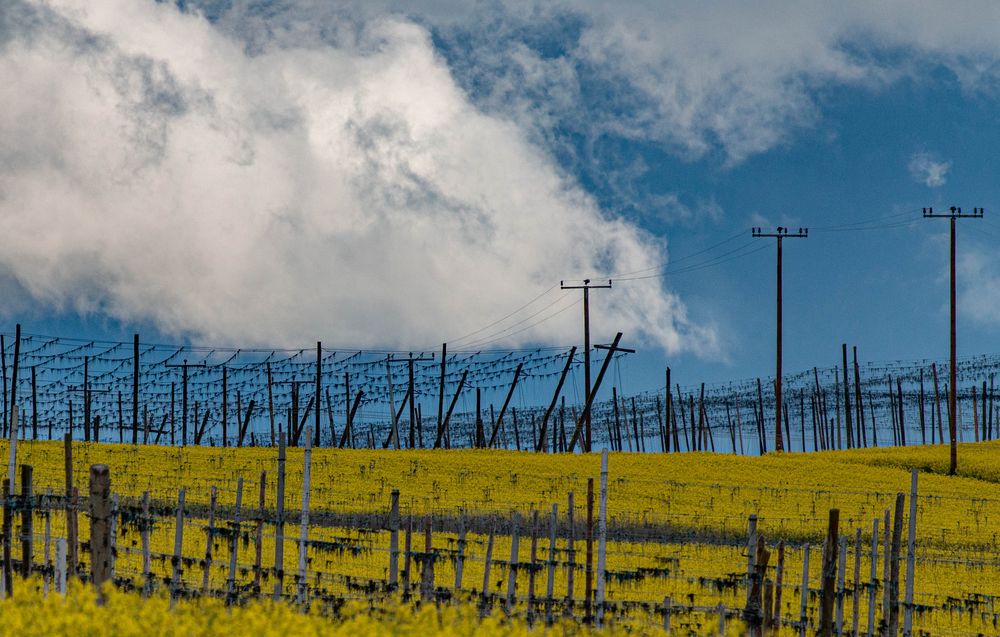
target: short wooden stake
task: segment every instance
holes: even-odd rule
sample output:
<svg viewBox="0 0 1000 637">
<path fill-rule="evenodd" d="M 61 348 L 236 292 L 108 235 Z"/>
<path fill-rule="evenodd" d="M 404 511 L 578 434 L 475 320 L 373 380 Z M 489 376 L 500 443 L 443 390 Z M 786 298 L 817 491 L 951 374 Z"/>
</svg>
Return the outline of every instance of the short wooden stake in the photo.
<svg viewBox="0 0 1000 637">
<path fill-rule="evenodd" d="M 878 572 L 877 566 L 878 562 L 879 532 L 879 521 L 877 517 L 873 521 L 869 587 L 868 604 L 868 623 L 867 634 L 872 637 L 875 633 L 875 614 L 877 594 L 878 578 L 877 580 Z"/>
<path fill-rule="evenodd" d="M 484 571 L 481 595 L 481 616 L 488 614 L 490 595 L 490 573 L 491 569 L 495 530 L 491 528 L 488 538 L 486 552 L 484 558 Z"/>
<path fill-rule="evenodd" d="M 110 561 L 111 548 L 110 541 L 110 521 L 111 513 L 110 490 L 110 471 L 107 465 L 100 464 L 90 466 L 89 497 L 91 525 L 90 530 L 91 562 L 91 580 L 99 592 L 98 601 L 103 604 L 104 596 L 100 589 L 104 583 L 110 579 L 111 572 Z"/>
<path fill-rule="evenodd" d="M 463 508 L 460 516 L 459 523 L 459 528 L 457 544 L 457 551 L 455 567 L 455 579 L 454 592 L 457 597 L 462 588 L 465 556 L 467 546 L 466 535 L 466 514 Z"/>
<path fill-rule="evenodd" d="M 605 596 L 606 547 L 607 541 L 607 507 L 608 485 L 608 459 L 609 455 L 607 450 L 603 450 L 601 460 L 600 496 L 598 524 L 598 553 L 596 595 L 596 617 L 598 627 L 603 623 Z"/>
<path fill-rule="evenodd" d="M 302 501 L 300 519 L 300 533 L 298 571 L 297 579 L 298 591 L 298 603 L 304 605 L 307 601 L 308 588 L 307 583 L 307 562 L 310 498 L 311 459 L 313 439 L 311 426 L 305 428 L 305 442 L 302 489 Z"/>
<path fill-rule="evenodd" d="M 567 515 L 568 519 L 567 560 L 567 588 L 565 610 L 566 615 L 572 615 L 574 601 L 574 574 L 576 569 L 575 558 L 575 540 L 574 507 L 574 494 L 571 490 L 568 494 L 568 506 Z"/>
<path fill-rule="evenodd" d="M 904 620 L 903 633 L 904 637 L 911 637 L 912 631 L 913 604 L 915 567 L 915 550 L 917 503 L 918 469 L 914 468 L 911 474 L 911 483 L 907 546 L 907 566 L 905 584 Z"/>
<path fill-rule="evenodd" d="M 549 556 L 547 566 L 547 577 L 545 611 L 547 624 L 551 624 L 553 620 L 554 586 L 555 578 L 556 554 L 556 540 L 557 528 L 558 508 L 558 504 L 553 504 L 551 510 L 550 525 L 549 548 Z"/>
<path fill-rule="evenodd" d="M 65 596 L 67 587 L 67 541 L 63 538 L 57 538 L 56 543 L 56 557 L 54 579 L 54 586 L 57 593 Z"/>
<path fill-rule="evenodd" d="M 278 464 L 275 530 L 275 550 L 274 567 L 276 580 L 273 595 L 273 599 L 277 601 L 282 597 L 284 590 L 284 572 L 283 568 L 284 558 L 285 493 L 286 455 L 286 432 L 278 432 Z M 272 419 L 271 425 L 273 433 L 274 424 Z M 268 369 L 270 380 L 270 369 Z"/>
<path fill-rule="evenodd" d="M 535 594 L 538 538 L 538 509 L 532 511 L 531 539 L 530 548 L 530 556 L 528 590 L 528 599 L 527 618 L 530 626 L 534 622 L 535 616 Z"/>
<path fill-rule="evenodd" d="M 232 524 L 232 536 L 230 546 L 230 553 L 229 570 L 227 580 L 227 602 L 231 603 L 235 600 L 236 594 L 236 576 L 237 558 L 239 542 L 239 537 L 241 529 L 240 518 L 244 481 L 242 477 L 238 477 L 237 488 L 233 523 Z M 308 438 L 306 443 L 308 448 L 310 440 Z"/>
<path fill-rule="evenodd" d="M 802 583 L 800 590 L 800 612 L 799 621 L 800 635 L 805 636 L 808 624 L 808 617 L 807 613 L 808 609 L 809 591 L 808 587 L 809 581 L 809 565 L 810 547 L 807 543 L 803 550 L 803 560 Z"/>
<path fill-rule="evenodd" d="M 140 521 L 140 527 L 142 558 L 143 586 L 143 595 L 147 596 L 151 593 L 153 584 L 151 569 L 150 538 L 150 533 L 152 522 L 150 514 L 150 495 L 148 491 L 144 491 L 142 498 L 142 515 Z"/>
<path fill-rule="evenodd" d="M 210 582 L 210 574 L 213 556 L 213 550 L 215 531 L 215 519 L 217 500 L 217 486 L 212 486 L 210 490 L 209 518 L 206 533 L 206 547 L 203 567 L 202 594 L 207 596 L 209 592 Z"/>
<path fill-rule="evenodd" d="M 33 517 L 34 511 L 32 475 L 32 465 L 21 465 L 21 472 L 21 545 L 22 550 L 21 563 L 21 576 L 26 579 L 31 575 L 33 557 L 33 542 L 34 534 Z"/>
<path fill-rule="evenodd" d="M 399 490 L 393 489 L 391 493 L 391 500 L 388 524 L 390 534 L 389 557 L 389 586 L 390 590 L 395 590 L 398 586 L 399 568 L 399 529 L 400 523 L 399 500 Z"/>
<path fill-rule="evenodd" d="M 421 588 L 421 599 L 424 601 L 432 601 L 434 598 L 434 559 L 432 539 L 432 517 L 428 514 L 425 518 L 425 539 L 424 552 L 422 557 Z"/>
<path fill-rule="evenodd" d="M 862 539 L 862 529 L 856 529 L 854 554 L 854 574 L 852 582 L 852 637 L 858 637 L 859 633 L 860 611 L 861 575 Z"/>
<path fill-rule="evenodd" d="M 265 517 L 266 471 L 261 471 L 259 481 L 259 496 L 258 509 L 255 534 L 254 582 L 253 586 L 255 594 L 259 596 L 261 589 L 262 565 L 263 531 Z"/>
<path fill-rule="evenodd" d="M 845 586 L 846 560 L 848 537 L 846 534 L 840 536 L 839 556 L 837 582 L 836 607 L 836 623 L 835 627 L 836 633 L 839 637 L 843 634 L 843 621 L 845 601 Z"/>
<path fill-rule="evenodd" d="M 175 600 L 178 596 L 180 592 L 182 584 L 181 579 L 182 572 L 181 567 L 181 559 L 183 543 L 184 510 L 185 494 L 185 488 L 180 488 L 178 495 L 178 503 L 177 507 L 175 527 L 174 550 L 172 558 L 171 599 Z"/>
<path fill-rule="evenodd" d="M 663 602 L 663 628 L 665 632 L 669 634 L 671 626 L 671 621 L 672 601 L 670 596 L 665 596 Z"/>
<path fill-rule="evenodd" d="M 508 613 L 513 612 L 516 600 L 515 596 L 516 590 L 516 578 L 518 569 L 519 543 L 519 528 L 521 520 L 521 515 L 516 510 L 513 514 L 512 527 L 511 552 L 508 567 L 508 579 L 506 601 L 505 607 Z"/>
</svg>

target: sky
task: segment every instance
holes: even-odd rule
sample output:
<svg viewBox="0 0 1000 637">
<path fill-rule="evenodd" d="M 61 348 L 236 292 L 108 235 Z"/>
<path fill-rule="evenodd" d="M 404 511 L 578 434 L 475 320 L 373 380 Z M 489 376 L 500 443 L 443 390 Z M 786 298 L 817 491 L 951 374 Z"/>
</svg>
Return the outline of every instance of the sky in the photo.
<svg viewBox="0 0 1000 637">
<path fill-rule="evenodd" d="M 633 390 L 656 387 L 667 365 L 685 385 L 774 374 L 775 252 L 773 240 L 751 239 L 750 227 L 809 229 L 809 238 L 786 241 L 784 267 L 784 365 L 787 372 L 838 363 L 841 342 L 857 346 L 861 360 L 944 359 L 948 356 L 948 222 L 921 218 L 921 208 L 984 207 L 985 219 L 959 221 L 959 352 L 965 355 L 1000 352 L 1000 223 L 994 150 L 1000 147 L 1000 6 L 994 3 L 868 2 L 827 3 L 322 1 L 9 0 L 0 7 L 0 282 L 5 332 L 17 321 L 30 333 L 125 340 L 138 330 L 147 341 L 246 347 L 306 346 L 320 339 L 331 347 L 453 350 L 575 344 L 582 340 L 580 293 L 560 291 L 559 282 L 614 279 L 613 289 L 592 292 L 592 340 L 609 343 L 617 330 L 637 352 L 621 368 Z"/>
</svg>

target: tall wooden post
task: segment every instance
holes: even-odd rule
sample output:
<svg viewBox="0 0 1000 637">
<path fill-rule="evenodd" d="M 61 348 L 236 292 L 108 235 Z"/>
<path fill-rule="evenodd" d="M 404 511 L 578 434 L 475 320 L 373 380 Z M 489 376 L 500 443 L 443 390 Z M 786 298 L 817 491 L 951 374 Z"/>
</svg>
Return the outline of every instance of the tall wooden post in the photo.
<svg viewBox="0 0 1000 637">
<path fill-rule="evenodd" d="M 22 577 L 26 579 L 30 576 L 32 567 L 34 530 L 33 523 L 34 509 L 32 465 L 21 465 L 21 493 L 22 497 L 21 522 L 22 549 L 21 570 Z"/>
<path fill-rule="evenodd" d="M 823 556 L 822 583 L 823 587 L 822 591 L 819 635 L 823 637 L 829 637 L 833 634 L 834 606 L 836 587 L 837 563 L 839 543 L 838 533 L 839 509 L 831 509 L 829 513 L 828 531 Z"/>
<path fill-rule="evenodd" d="M 132 445 L 138 444 L 138 419 L 140 364 L 139 337 L 138 333 L 133 335 L 133 381 L 132 404 Z M 172 439 L 171 444 L 174 444 Z"/>
<path fill-rule="evenodd" d="M 275 584 L 273 599 L 276 601 L 281 599 L 284 586 L 284 540 L 285 506 L 286 448 L 285 433 L 281 431 L 278 435 L 278 464 L 275 532 L 275 556 L 274 560 L 275 576 Z"/>
</svg>

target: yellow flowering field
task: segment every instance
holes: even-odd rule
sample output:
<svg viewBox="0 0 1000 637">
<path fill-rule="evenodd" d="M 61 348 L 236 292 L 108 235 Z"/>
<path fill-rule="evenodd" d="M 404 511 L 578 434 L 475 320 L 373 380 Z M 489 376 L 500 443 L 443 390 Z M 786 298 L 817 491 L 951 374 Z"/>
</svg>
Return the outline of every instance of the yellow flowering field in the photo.
<svg viewBox="0 0 1000 637">
<path fill-rule="evenodd" d="M 798 634 L 804 545 L 812 545 L 806 602 L 809 624 L 817 619 L 821 545 L 829 508 L 840 508 L 841 532 L 851 538 L 845 581 L 844 625 L 852 626 L 853 591 L 858 588 L 861 629 L 867 626 L 872 521 L 892 505 L 896 492 L 909 492 L 910 468 L 921 470 L 917 520 L 915 628 L 925 634 L 993 634 L 999 618 L 992 608 L 1000 592 L 997 551 L 1000 499 L 994 497 L 998 443 L 977 443 L 960 447 L 960 476 L 948 478 L 946 446 L 742 457 L 717 454 L 611 454 L 609 463 L 608 624 L 642 633 L 661 631 L 663 598 L 672 599 L 672 628 L 682 634 L 712 634 L 718 625 L 717 606 L 724 606 L 728 628 L 740 635 L 737 617 L 746 599 L 746 517 L 753 513 L 772 551 L 780 539 L 787 543 L 778 634 Z M 340 600 L 349 606 L 369 600 L 383 611 L 363 630 L 374 635 L 427 614 L 427 608 L 397 607 L 399 594 L 388 594 L 389 533 L 383 528 L 392 489 L 400 490 L 402 515 L 414 514 L 413 552 L 424 551 L 423 519 L 433 519 L 434 584 L 453 624 L 438 622 L 437 633 L 468 634 L 478 623 L 474 604 L 483 582 L 488 520 L 498 521 L 489 580 L 494 615 L 504 606 L 511 557 L 510 514 L 518 510 L 522 519 L 513 618 L 526 618 L 530 553 L 529 528 L 531 512 L 539 511 L 535 597 L 544 606 L 549 558 L 548 520 L 552 504 L 558 504 L 560 529 L 552 564 L 555 601 L 567 598 L 569 549 L 565 534 L 567 493 L 574 492 L 576 528 L 573 595 L 578 620 L 584 592 L 584 543 L 581 531 L 588 477 L 599 483 L 599 455 L 538 454 L 488 450 L 432 451 L 335 450 L 313 450 L 308 566 L 309 596 L 317 601 Z M 181 575 L 188 590 L 201 589 L 208 523 L 204 516 L 212 485 L 218 487 L 218 513 L 209 588 L 218 594 L 226 589 L 231 547 L 228 531 L 237 477 L 245 479 L 235 582 L 243 607 L 226 609 L 218 602 L 188 600 L 172 611 L 181 623 L 188 604 L 203 603 L 228 615 L 291 612 L 259 602 L 253 591 L 256 511 L 260 472 L 266 472 L 265 519 L 273 516 L 277 462 L 274 448 L 168 448 L 74 443 L 74 483 L 86 494 L 88 466 L 100 462 L 111 466 L 112 488 L 128 510 L 149 490 L 159 510 L 151 533 L 152 571 L 160 596 L 168 588 L 175 531 L 172 512 L 180 486 L 188 490 Z M 288 452 L 286 506 L 292 516 L 285 530 L 284 594 L 294 596 L 303 451 L 291 448 Z M 17 462 L 34 466 L 35 493 L 64 492 L 64 457 L 61 443 L 20 443 Z M 142 586 L 142 563 L 138 527 L 123 524 L 117 536 L 117 581 Z M 463 513 L 480 525 L 468 533 L 462 591 L 454 591 L 457 538 L 453 524 Z M 261 542 L 261 588 L 267 596 L 274 587 L 275 526 L 266 523 Z M 334 634 L 354 620 L 324 615 L 318 602 L 309 615 Z M 877 567 L 875 620 L 882 620 L 882 546 Z M 862 529 L 859 581 L 854 582 L 854 529 Z M 64 514 L 54 510 L 49 517 L 53 537 L 65 536 Z M 420 570 L 415 556 L 410 581 L 414 598 L 419 598 Z M 155 598 L 137 603 L 134 613 L 160 612 Z M 495 628 L 511 634 L 528 628 L 514 621 Z M 81 612 L 102 613 L 72 596 L 65 604 L 83 604 Z M 81 514 L 80 540 L 87 542 L 89 525 Z M 44 519 L 36 512 L 36 539 Z M 572 621 L 554 630 L 576 630 Z M 773 556 L 767 577 L 775 577 Z"/>
</svg>

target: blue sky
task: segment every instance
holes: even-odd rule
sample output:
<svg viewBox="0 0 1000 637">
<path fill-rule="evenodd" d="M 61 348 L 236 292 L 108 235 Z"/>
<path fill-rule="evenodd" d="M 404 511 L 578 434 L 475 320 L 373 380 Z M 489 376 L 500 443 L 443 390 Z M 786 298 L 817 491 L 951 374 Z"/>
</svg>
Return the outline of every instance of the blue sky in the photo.
<svg viewBox="0 0 1000 637">
<path fill-rule="evenodd" d="M 1000 236 L 995 173 L 1000 49 L 994 5 L 847 3 L 835 10 L 817 2 L 762 6 L 622 3 L 616 12 L 599 3 L 183 3 L 62 2 L 48 7 L 17 0 L 0 23 L 6 114 L 0 124 L 8 148 L 0 157 L 0 218 L 9 231 L 0 247 L 7 320 L 32 332 L 125 339 L 136 329 L 149 341 L 239 345 L 328 343 L 356 347 L 421 348 L 449 340 L 472 348 L 574 343 L 579 337 L 579 307 L 547 287 L 565 280 L 667 266 L 664 277 L 623 282 L 594 294 L 595 341 L 609 341 L 617 328 L 641 351 L 623 367 L 633 389 L 655 387 L 666 364 L 684 384 L 773 374 L 774 247 L 751 252 L 750 226 L 809 227 L 810 238 L 785 243 L 785 368 L 789 371 L 837 363 L 842 341 L 858 346 L 862 360 L 947 357 L 947 221 L 920 219 L 920 207 L 986 207 L 986 219 L 960 222 L 960 354 L 996 352 L 1000 321 L 1000 266 L 993 247 Z"/>
</svg>

